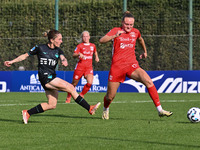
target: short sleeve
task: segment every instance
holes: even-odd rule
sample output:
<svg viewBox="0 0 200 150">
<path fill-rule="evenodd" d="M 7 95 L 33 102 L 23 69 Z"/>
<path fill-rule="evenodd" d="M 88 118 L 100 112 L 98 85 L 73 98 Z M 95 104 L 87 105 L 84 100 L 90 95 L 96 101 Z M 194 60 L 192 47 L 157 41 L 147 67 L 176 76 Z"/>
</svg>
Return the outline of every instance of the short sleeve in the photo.
<svg viewBox="0 0 200 150">
<path fill-rule="evenodd" d="M 94 45 L 94 54 L 97 50 L 96 49 L 96 45 Z"/>
<path fill-rule="evenodd" d="M 118 31 L 114 28 L 110 30 L 106 35 L 108 36 L 112 36 L 116 34 L 117 32 Z"/>
<path fill-rule="evenodd" d="M 59 50 L 59 56 L 62 55 L 64 55 L 64 53 L 60 48 Z"/>
<path fill-rule="evenodd" d="M 80 46 L 79 45 L 75 48 L 74 53 L 78 54 L 79 52 L 80 54 Z"/>
<path fill-rule="evenodd" d="M 141 36 L 141 34 L 139 30 L 138 31 L 138 37 L 136 38 L 140 38 Z"/>
</svg>

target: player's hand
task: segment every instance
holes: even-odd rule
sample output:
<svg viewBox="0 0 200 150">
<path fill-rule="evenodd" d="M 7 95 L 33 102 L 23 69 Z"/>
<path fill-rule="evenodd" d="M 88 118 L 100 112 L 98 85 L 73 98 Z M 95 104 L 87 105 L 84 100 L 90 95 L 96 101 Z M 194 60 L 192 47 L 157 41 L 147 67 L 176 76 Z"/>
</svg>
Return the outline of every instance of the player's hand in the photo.
<svg viewBox="0 0 200 150">
<path fill-rule="evenodd" d="M 123 33 L 125 33 L 125 31 L 118 31 L 115 36 L 118 37 Z"/>
<path fill-rule="evenodd" d="M 139 56 L 141 58 L 139 59 L 147 58 L 147 53 L 144 53 Z"/>
<path fill-rule="evenodd" d="M 5 61 L 4 64 L 5 66 L 10 67 L 12 65 L 11 61 Z"/>
<path fill-rule="evenodd" d="M 98 63 L 99 62 L 99 58 L 95 58 L 95 61 Z"/>
<path fill-rule="evenodd" d="M 85 56 L 81 53 L 79 53 L 79 57 L 85 60 L 86 60 Z"/>
<path fill-rule="evenodd" d="M 66 67 L 68 66 L 68 61 L 66 60 L 64 61 L 62 61 L 62 65 Z"/>
</svg>

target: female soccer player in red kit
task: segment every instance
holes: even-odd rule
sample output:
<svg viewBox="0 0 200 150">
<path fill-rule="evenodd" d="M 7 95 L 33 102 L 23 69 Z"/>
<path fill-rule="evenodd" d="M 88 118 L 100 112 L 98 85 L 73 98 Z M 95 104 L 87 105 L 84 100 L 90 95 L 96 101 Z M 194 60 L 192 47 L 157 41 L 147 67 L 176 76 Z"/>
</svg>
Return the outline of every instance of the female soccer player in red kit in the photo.
<svg viewBox="0 0 200 150">
<path fill-rule="evenodd" d="M 79 60 L 75 68 L 74 74 L 73 77 L 72 85 L 75 87 L 78 83 L 82 76 L 84 76 L 87 81 L 87 82 L 84 86 L 82 92 L 79 94 L 83 97 L 88 92 L 92 85 L 93 81 L 93 69 L 92 65 L 93 53 L 95 56 L 95 61 L 99 63 L 99 59 L 95 44 L 91 43 L 90 42 L 90 35 L 88 31 L 83 31 L 81 35 L 81 43 L 78 45 L 77 46 L 73 54 L 74 59 L 75 58 L 79 58 Z M 66 103 L 70 103 L 71 99 L 71 95 L 69 92 L 66 99 Z"/>
<path fill-rule="evenodd" d="M 105 43 L 111 41 L 113 41 L 113 52 L 111 68 L 109 73 L 108 86 L 106 95 L 104 98 L 104 105 L 102 119 L 104 119 L 108 120 L 109 118 L 109 106 L 113 100 L 116 94 L 118 88 L 121 82 L 124 82 L 126 76 L 132 79 L 142 83 L 147 87 L 149 94 L 155 105 L 158 111 L 158 115 L 161 117 L 165 116 L 170 117 L 173 113 L 169 111 L 162 109 L 156 87 L 155 86 L 148 74 L 140 67 L 137 60 L 136 59 L 135 50 L 136 40 L 138 40 L 144 51 L 144 53 L 140 55 L 140 59 L 148 57 L 147 56 L 147 52 L 144 40 L 142 38 L 139 30 L 135 28 L 133 28 L 134 24 L 134 18 L 132 14 L 128 11 L 123 14 L 124 15 L 122 19 L 122 27 L 116 27 L 112 29 L 104 36 L 100 39 L 100 43 Z"/>
</svg>

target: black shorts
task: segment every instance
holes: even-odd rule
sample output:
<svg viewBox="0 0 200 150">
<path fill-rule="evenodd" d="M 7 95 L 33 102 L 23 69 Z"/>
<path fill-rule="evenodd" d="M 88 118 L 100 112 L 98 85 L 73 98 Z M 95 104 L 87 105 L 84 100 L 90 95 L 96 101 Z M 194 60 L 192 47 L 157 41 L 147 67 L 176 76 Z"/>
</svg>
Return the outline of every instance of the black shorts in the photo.
<svg viewBox="0 0 200 150">
<path fill-rule="evenodd" d="M 45 86 L 45 85 L 51 81 L 55 78 L 56 78 L 56 74 L 50 75 L 52 74 L 45 75 L 38 73 L 39 77 L 39 80 L 41 84 L 44 89 L 44 90 L 48 90 L 50 89 Z"/>
</svg>

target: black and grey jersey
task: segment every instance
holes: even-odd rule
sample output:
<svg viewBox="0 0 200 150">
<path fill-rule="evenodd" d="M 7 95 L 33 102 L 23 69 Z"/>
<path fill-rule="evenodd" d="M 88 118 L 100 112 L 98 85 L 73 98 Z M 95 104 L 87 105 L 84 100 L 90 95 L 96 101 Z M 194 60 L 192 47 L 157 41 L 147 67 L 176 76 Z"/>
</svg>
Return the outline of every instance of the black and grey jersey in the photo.
<svg viewBox="0 0 200 150">
<path fill-rule="evenodd" d="M 50 75 L 48 74 L 52 75 L 55 74 L 55 70 L 56 66 L 58 63 L 58 61 L 60 57 L 60 55 L 64 55 L 63 51 L 60 48 L 56 47 L 53 49 L 52 49 L 46 44 L 40 44 L 42 45 L 37 45 L 35 46 L 28 52 L 29 56 L 33 55 L 37 55 L 38 59 L 38 73 L 40 73 L 42 75 Z"/>
</svg>

